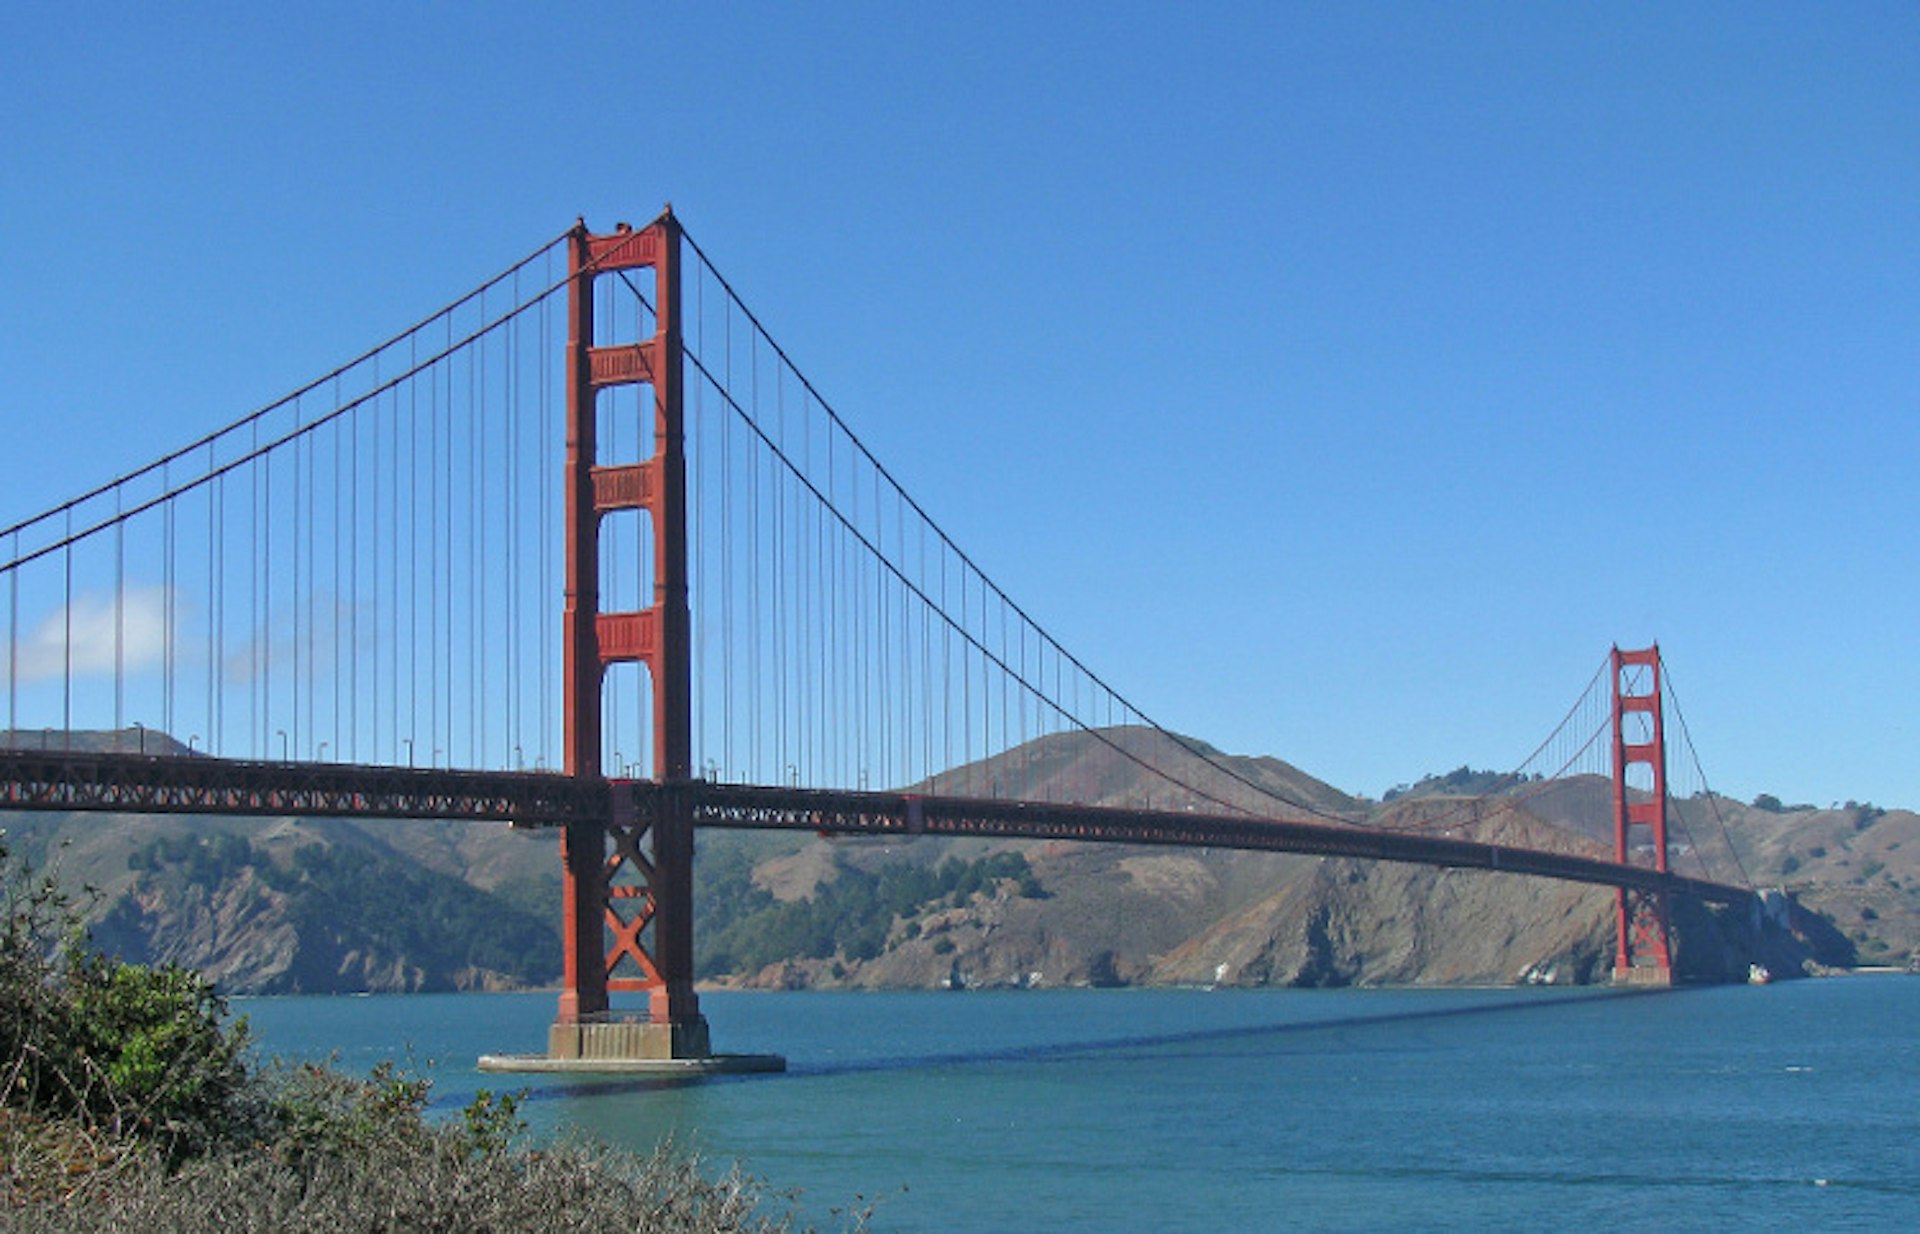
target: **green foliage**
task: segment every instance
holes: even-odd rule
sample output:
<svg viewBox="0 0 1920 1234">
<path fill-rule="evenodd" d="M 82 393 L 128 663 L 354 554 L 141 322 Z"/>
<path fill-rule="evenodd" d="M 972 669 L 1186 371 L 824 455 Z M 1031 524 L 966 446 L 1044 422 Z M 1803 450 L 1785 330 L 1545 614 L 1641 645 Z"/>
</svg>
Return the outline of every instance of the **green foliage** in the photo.
<svg viewBox="0 0 1920 1234">
<path fill-rule="evenodd" d="M 88 949 L 76 912 L 53 879 L 13 860 L 0 832 L 0 1007 L 0 1216 L 0 1230 L 341 1231 L 351 1230 L 682 1231 L 691 1234 L 789 1229 L 788 1216 L 758 1216 L 761 1188 L 736 1169 L 715 1178 L 665 1144 L 649 1159 L 580 1144 L 520 1152 L 518 1097 L 481 1092 L 455 1119 L 436 1123 L 424 1117 L 429 1085 L 385 1063 L 363 1080 L 317 1064 L 257 1071 L 248 1066 L 245 1024 L 227 1022 L 225 1005 L 202 977 L 178 968 L 153 969 L 107 959 Z"/>
<path fill-rule="evenodd" d="M 256 861 L 255 851 L 248 838 L 234 834 L 222 834 L 210 838 L 194 836 L 158 837 L 134 849 L 127 857 L 128 868 L 138 872 L 155 872 L 168 867 L 179 868 L 190 881 L 200 885 L 213 886 L 237 876 Z"/>
<path fill-rule="evenodd" d="M 309 845 L 296 850 L 289 870 L 268 864 L 258 867 L 268 885 L 289 894 L 288 918 L 304 938 L 332 936 L 343 949 L 373 950 L 406 957 L 415 964 L 444 969 L 479 967 L 539 981 L 557 977 L 558 939 L 550 922 L 504 905 L 458 879 L 348 845 Z"/>
<path fill-rule="evenodd" d="M 896 921 L 907 920 L 910 938 L 920 932 L 912 919 L 934 904 L 948 903 L 958 907 L 1002 882 L 1014 883 L 1017 893 L 1034 899 L 1046 895 L 1023 855 L 1007 851 L 967 863 L 951 857 L 935 866 L 905 861 L 890 862 L 872 873 L 842 863 L 834 880 L 821 886 L 812 897 L 781 904 L 751 881 L 751 858 L 735 849 L 696 869 L 696 971 L 700 976 L 752 972 L 781 961 L 799 958 L 824 959 L 839 955 L 858 961 L 872 960 L 884 952 Z"/>
<path fill-rule="evenodd" d="M 1403 797 L 1415 797 L 1439 794 L 1472 795 L 1493 792 L 1509 782 L 1510 777 L 1500 772 L 1475 770 L 1465 764 L 1448 773 L 1427 775 L 1410 785 L 1400 784 L 1386 791 L 1382 798 L 1383 802 L 1390 802 Z"/>
<path fill-rule="evenodd" d="M 71 1054 L 63 1061 L 69 1074 L 78 1074 L 90 1059 L 106 1082 L 90 1091 L 96 1114 L 132 1118 L 140 1131 L 165 1139 L 174 1151 L 197 1151 L 231 1130 L 242 1116 L 248 1036 L 244 1020 L 227 1027 L 225 1002 L 202 976 L 174 965 L 156 968 L 112 962 L 84 950 L 75 955 L 67 972 L 70 1019 L 60 1038 Z"/>
<path fill-rule="evenodd" d="M 200 975 L 175 967 L 151 968 L 106 960 L 86 947 L 78 912 L 50 877 L 14 861 L 0 841 L 0 869 L 4 869 L 6 924 L 0 939 L 0 1001 L 17 1012 L 0 1023 L 0 1062 L 7 1080 L 4 1105 L 48 1117 L 71 1119 L 92 1131 L 137 1136 L 158 1146 L 169 1159 L 200 1151 L 245 1122 L 245 1024 L 225 1025 L 225 1002 Z"/>
</svg>

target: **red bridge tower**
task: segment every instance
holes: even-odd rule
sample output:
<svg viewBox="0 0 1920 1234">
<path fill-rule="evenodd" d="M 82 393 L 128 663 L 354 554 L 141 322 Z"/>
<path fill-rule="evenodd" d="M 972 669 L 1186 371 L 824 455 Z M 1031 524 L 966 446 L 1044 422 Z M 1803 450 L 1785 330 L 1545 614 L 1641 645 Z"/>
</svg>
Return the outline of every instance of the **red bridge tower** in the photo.
<svg viewBox="0 0 1920 1234">
<path fill-rule="evenodd" d="M 609 664 L 642 662 L 652 675 L 653 778 L 680 783 L 691 778 L 691 673 L 680 280 L 681 230 L 670 209 L 643 229 L 593 235 L 580 223 L 571 234 L 565 495 L 565 613 L 563 641 L 565 771 L 572 776 L 601 778 L 602 685 Z M 568 825 L 563 836 L 564 975 L 548 1056 L 553 1059 L 702 1059 L 710 1056 L 709 1035 L 693 986 L 692 891 L 693 826 L 682 794 L 660 794 L 666 804 L 639 818 L 616 784 L 612 819 Z M 653 604 L 637 612 L 600 612 L 599 539 L 602 516 L 620 510 L 642 511 L 652 521 L 654 574 Z M 596 402 L 602 387 L 650 384 L 655 414 L 655 454 L 641 463 L 602 466 L 596 460 Z M 596 347 L 593 286 L 600 275 L 645 267 L 654 271 L 655 332 L 651 338 Z M 642 991 L 649 996 L 646 1019 L 616 1019 L 610 1015 L 609 993 Z"/>
<path fill-rule="evenodd" d="M 1643 651 L 1612 650 L 1613 788 L 1617 862 L 1624 864 L 1646 864 L 1635 860 L 1635 846 L 1650 843 L 1653 868 L 1668 873 L 1665 763 L 1661 661 L 1657 643 Z M 1672 981 L 1668 896 L 1665 892 L 1619 889 L 1617 905 L 1617 946 L 1613 977 L 1616 984 L 1669 985 Z M 1647 773 L 1631 777 L 1641 783 L 1630 785 L 1630 768 L 1647 767 Z"/>
</svg>

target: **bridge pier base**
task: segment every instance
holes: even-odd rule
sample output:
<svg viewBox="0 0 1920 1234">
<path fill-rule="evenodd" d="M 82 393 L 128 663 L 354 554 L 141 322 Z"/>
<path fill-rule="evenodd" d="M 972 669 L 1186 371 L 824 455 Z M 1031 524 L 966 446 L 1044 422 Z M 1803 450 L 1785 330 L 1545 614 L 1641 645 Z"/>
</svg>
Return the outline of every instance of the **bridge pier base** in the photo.
<svg viewBox="0 0 1920 1234">
<path fill-rule="evenodd" d="M 478 1065 L 485 1071 L 611 1073 L 681 1076 L 785 1070 L 784 1059 L 776 1055 L 715 1055 L 693 983 L 692 920 L 692 820 L 685 794 L 656 794 L 649 809 L 637 812 L 630 783 L 614 781 L 610 788 L 611 819 L 570 825 L 562 836 L 564 947 L 563 984 L 545 1055 L 484 1056 Z M 646 995 L 645 1014 L 614 1010 L 610 994 Z"/>
<path fill-rule="evenodd" d="M 709 1075 L 778 1072 L 786 1070 L 784 1057 L 767 1054 L 712 1054 L 705 1018 L 689 1022 L 663 1023 L 608 1015 L 599 1019 L 554 1023 L 549 1030 L 548 1052 L 543 1055 L 481 1055 L 477 1069 L 486 1072 L 531 1073 L 620 1074 L 668 1078 L 697 1078 Z"/>
<path fill-rule="evenodd" d="M 707 1023 L 703 1017 L 692 1022 L 658 1023 L 643 1020 L 608 1017 L 594 1022 L 554 1023 L 549 1030 L 548 1058 L 563 1060 L 584 1060 L 589 1059 L 694 1060 L 708 1058 L 712 1054 Z"/>
<path fill-rule="evenodd" d="M 1671 966 L 1662 965 L 1647 965 L 1643 966 L 1615 967 L 1612 972 L 1612 984 L 1616 986 L 1647 988 L 1670 988 L 1674 983 Z"/>
</svg>

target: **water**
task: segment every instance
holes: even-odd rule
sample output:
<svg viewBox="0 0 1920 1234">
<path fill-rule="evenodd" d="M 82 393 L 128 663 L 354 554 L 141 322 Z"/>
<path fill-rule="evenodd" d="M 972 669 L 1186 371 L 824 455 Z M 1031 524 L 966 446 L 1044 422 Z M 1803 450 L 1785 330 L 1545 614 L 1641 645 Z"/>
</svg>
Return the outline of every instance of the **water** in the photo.
<svg viewBox="0 0 1920 1234">
<path fill-rule="evenodd" d="M 1042 991 L 952 994 L 711 994 L 702 999 L 720 1048 L 786 1053 L 790 1072 L 685 1085 L 533 1077 L 525 1112 L 542 1135 L 567 1128 L 643 1149 L 667 1133 L 719 1160 L 738 1158 L 820 1222 L 859 1197 L 876 1202 L 874 1229 L 908 1231 L 1576 1228 L 1910 1230 L 1920 1205 L 1920 979 L 1867 977 L 1642 994 L 1537 990 L 1409 991 Z M 338 1059 L 354 1071 L 397 1057 L 434 1079 L 437 1104 L 451 1109 L 482 1087 L 519 1086 L 523 1077 L 482 1077 L 471 1068 L 479 1053 L 539 1049 L 554 1002 L 547 994 L 236 1000 L 270 1053 Z"/>
</svg>

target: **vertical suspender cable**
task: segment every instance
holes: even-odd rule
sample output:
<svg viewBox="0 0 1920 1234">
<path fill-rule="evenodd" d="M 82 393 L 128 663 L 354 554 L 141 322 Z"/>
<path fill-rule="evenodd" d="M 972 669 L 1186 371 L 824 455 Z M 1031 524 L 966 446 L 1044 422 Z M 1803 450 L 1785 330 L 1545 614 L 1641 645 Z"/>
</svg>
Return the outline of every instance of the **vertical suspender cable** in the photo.
<svg viewBox="0 0 1920 1234">
<path fill-rule="evenodd" d="M 386 536 L 390 538 L 388 557 L 390 576 L 390 622 L 392 638 L 388 659 L 390 665 L 388 686 L 390 752 L 386 757 L 397 761 L 401 746 L 400 705 L 403 694 L 401 683 L 403 636 L 410 628 L 410 614 L 403 608 L 400 565 L 403 544 L 400 508 L 404 477 L 401 431 L 402 415 L 400 392 L 397 388 L 391 392 L 391 413 L 389 429 L 389 499 Z M 409 365 L 407 380 L 409 395 L 417 379 Z"/>
<path fill-rule="evenodd" d="M 536 450 L 539 517 L 536 521 L 538 566 L 537 619 L 539 634 L 539 723 L 541 763 L 550 762 L 548 742 L 552 731 L 552 694 L 551 669 L 553 641 L 551 637 L 551 612 L 560 593 L 551 576 L 551 536 L 553 512 L 550 500 L 549 478 L 553 435 L 550 356 L 553 351 L 551 312 L 552 292 L 542 295 L 539 311 L 539 443 Z M 551 289 L 552 248 L 547 249 L 542 285 Z"/>
<path fill-rule="evenodd" d="M 71 747 L 72 717 L 72 645 L 73 619 L 72 514 L 70 509 L 66 516 L 66 537 L 68 542 L 63 551 L 64 573 L 65 577 L 63 613 L 63 750 Z"/>
<path fill-rule="evenodd" d="M 444 620 L 438 645 L 443 649 L 444 729 L 441 735 L 448 764 L 452 765 L 454 741 L 454 603 L 453 584 L 455 561 L 453 536 L 455 523 L 454 464 L 455 447 L 454 412 L 457 399 L 456 383 L 458 374 L 457 359 L 451 354 L 453 323 L 450 312 L 444 320 L 448 358 L 446 362 L 447 384 L 444 406 L 445 426 L 440 449 L 445 470 L 440 499 L 445 507 L 437 512 L 441 535 L 444 541 L 441 562 L 444 573 L 437 593 L 445 600 L 440 609 Z M 433 756 L 436 765 L 443 746 L 437 741 Z"/>
<path fill-rule="evenodd" d="M 116 737 L 123 726 L 125 662 L 124 655 L 125 612 L 124 547 L 124 522 L 116 520 L 114 527 L 115 580 L 114 585 L 114 686 L 113 727 Z M 117 516 L 123 511 L 123 491 L 121 486 L 115 485 L 115 507 Z"/>
<path fill-rule="evenodd" d="M 515 319 L 502 341 L 507 355 L 505 425 L 502 441 L 506 462 L 506 498 L 503 504 L 503 528 L 506 539 L 507 567 L 503 574 L 502 616 L 506 643 L 503 668 L 505 716 L 502 740 L 503 755 L 512 758 L 512 766 L 518 770 L 524 759 L 524 737 L 521 711 L 523 652 L 519 635 L 524 585 L 524 511 L 521 442 L 524 431 L 522 420 L 522 390 L 524 363 L 521 353 L 525 323 L 521 313 L 517 278 L 513 290 Z"/>
<path fill-rule="evenodd" d="M 256 741 L 261 759 L 272 758 L 271 727 L 271 623 L 270 618 L 273 542 L 271 520 L 272 493 L 270 459 L 262 456 L 248 466 L 254 477 L 253 538 L 254 575 L 252 581 L 253 605 L 252 637 L 256 715 Z"/>
<path fill-rule="evenodd" d="M 383 688 L 381 669 L 382 620 L 383 616 L 381 543 L 388 533 L 380 519 L 383 477 L 381 441 L 382 421 L 382 399 L 376 395 L 367 414 L 369 467 L 368 471 L 369 497 L 364 513 L 367 524 L 369 550 L 367 574 L 369 598 L 367 615 L 369 631 L 367 647 L 369 688 L 366 710 L 369 742 L 368 761 L 382 762 L 381 716 Z M 375 386 L 379 386 L 376 357 Z"/>
<path fill-rule="evenodd" d="M 749 440 L 747 447 L 748 471 L 748 523 L 749 527 L 747 612 L 749 749 L 747 779 L 760 778 L 763 783 L 768 771 L 761 758 L 765 705 L 761 687 L 760 660 L 762 623 L 760 571 L 761 567 L 759 481 L 761 462 L 758 447 Z M 757 339 L 750 334 L 748 354 L 748 384 L 751 415 L 757 419 L 759 411 L 758 392 Z"/>
<path fill-rule="evenodd" d="M 221 673 L 224 661 L 224 631 L 225 615 L 224 592 L 224 494 L 225 476 L 216 476 L 209 494 L 209 628 L 208 681 L 209 739 L 215 753 L 224 752 L 224 694 Z M 214 465 L 214 446 L 209 442 L 209 470 Z"/>
<path fill-rule="evenodd" d="M 693 409 L 691 439 L 687 445 L 693 461 L 693 490 L 689 504 L 693 510 L 691 604 L 693 615 L 694 700 L 697 711 L 695 763 L 693 773 L 697 778 L 703 776 L 712 751 L 711 722 L 711 682 L 709 673 L 710 617 L 707 600 L 708 554 L 710 550 L 708 487 L 704 471 L 709 464 L 710 447 L 705 439 L 705 377 L 697 377 L 693 385 Z M 694 311 L 693 348 L 704 357 L 705 286 L 703 265 L 694 265 Z"/>
<path fill-rule="evenodd" d="M 333 658 L 331 728 L 332 743 L 337 755 L 350 760 L 352 756 L 345 734 L 351 731 L 351 723 L 346 718 L 350 710 L 350 700 L 343 696 L 343 680 L 349 670 L 350 644 L 343 650 L 343 641 L 348 631 L 352 613 L 345 597 L 351 582 L 343 577 L 343 568 L 351 570 L 351 561 L 344 559 L 343 551 L 348 534 L 343 520 L 351 515 L 342 507 L 345 488 L 350 479 L 350 469 L 347 465 L 348 444 L 344 435 L 352 429 L 350 421 L 335 421 L 332 441 L 330 489 L 333 505 L 330 533 L 333 561 L 333 578 L 330 598 L 331 616 L 329 624 Z"/>
<path fill-rule="evenodd" d="M 445 644 L 441 637 L 440 612 L 444 589 L 441 573 L 441 532 L 448 520 L 442 497 L 441 377 L 444 372 L 450 378 L 452 364 L 443 359 L 436 362 L 429 374 L 428 512 L 429 517 L 428 618 L 428 761 L 435 764 L 441 743 L 439 669 Z M 450 389 L 447 402 L 451 402 Z"/>
<path fill-rule="evenodd" d="M 466 693 L 468 698 L 467 767 L 480 766 L 479 740 L 481 699 L 476 689 L 479 678 L 479 605 L 475 596 L 479 585 L 481 536 L 479 509 L 479 420 L 483 413 L 484 370 L 476 348 L 466 348 L 468 368 L 468 413 L 464 427 L 467 435 L 467 507 L 464 521 L 468 550 L 464 555 L 467 572 L 466 602 L 467 649 Z"/>
<path fill-rule="evenodd" d="M 409 335 L 409 371 L 413 374 L 409 387 L 409 409 L 407 507 L 408 576 L 411 584 L 407 623 L 408 635 L 407 709 L 409 762 L 419 735 L 418 717 L 419 651 L 421 634 L 418 602 L 421 584 L 418 547 L 419 531 L 419 436 L 421 429 L 418 397 L 421 383 L 434 381 L 433 373 L 420 373 L 417 356 L 418 331 Z"/>
<path fill-rule="evenodd" d="M 289 520 L 289 529 L 292 542 L 292 582 L 289 590 L 292 628 L 290 689 L 292 712 L 288 726 L 292 735 L 292 746 L 295 751 L 304 751 L 300 726 L 301 710 L 301 591 L 302 539 L 306 529 L 306 520 L 302 518 L 303 476 L 302 467 L 305 436 L 294 439 L 292 461 L 293 483 L 292 516 Z"/>
<path fill-rule="evenodd" d="M 348 667 L 347 686 L 347 739 L 350 761 L 359 762 L 358 738 L 359 734 L 359 619 L 360 615 L 359 594 L 359 530 L 361 507 L 359 496 L 359 418 L 357 414 L 347 418 L 346 428 L 349 450 L 347 462 L 348 480 L 348 499 L 345 513 L 348 533 L 346 561 L 348 575 L 346 661 Z M 339 406 L 339 387 L 335 382 L 335 405 Z"/>
<path fill-rule="evenodd" d="M 489 399 L 487 335 L 469 345 L 476 351 L 479 380 L 476 416 L 471 424 L 473 472 L 471 484 L 473 517 L 470 526 L 473 542 L 472 560 L 474 568 L 470 620 L 473 633 L 473 713 L 477 727 L 472 766 L 487 766 L 489 729 L 487 710 L 491 702 L 488 689 L 487 558 L 492 545 L 488 516 L 488 427 Z M 479 305 L 481 322 L 486 321 L 486 299 L 483 291 Z"/>
<path fill-rule="evenodd" d="M 8 725 L 11 738 L 17 745 L 19 741 L 17 698 L 18 669 L 19 570 L 17 566 L 8 571 L 9 600 L 8 689 Z M 17 529 L 13 537 L 13 557 L 17 560 L 20 555 L 20 538 Z"/>
<path fill-rule="evenodd" d="M 876 473 L 873 492 L 875 557 L 872 566 L 874 571 L 875 637 L 875 660 L 878 672 L 875 702 L 880 724 L 879 774 L 890 783 L 898 784 L 899 768 L 894 758 L 895 700 L 897 693 L 894 682 L 892 605 L 889 593 L 890 576 L 886 570 L 886 511 L 884 495 Z"/>
<path fill-rule="evenodd" d="M 792 633 L 786 611 L 786 559 L 789 548 L 786 537 L 786 489 L 784 472 L 770 460 L 769 468 L 772 482 L 771 513 L 770 593 L 772 598 L 773 674 L 774 685 L 775 761 L 784 767 L 790 765 L 793 753 L 788 746 L 788 648 Z M 785 451 L 786 418 L 784 403 L 784 369 L 776 363 L 774 368 L 775 442 L 780 450 Z"/>
<path fill-rule="evenodd" d="M 318 711 L 316 697 L 322 668 L 319 659 L 318 627 L 320 591 L 317 579 L 320 529 L 318 523 L 320 438 L 316 435 L 310 438 L 307 456 L 307 506 L 304 520 L 309 530 L 307 559 L 308 649 L 307 731 L 313 739 L 318 737 Z"/>
<path fill-rule="evenodd" d="M 724 700 L 720 709 L 720 763 L 723 775 L 733 775 L 737 769 L 733 761 L 733 709 L 739 700 L 733 692 L 733 549 L 733 471 L 737 466 L 733 461 L 733 416 L 723 414 L 720 418 L 720 565 L 720 644 L 724 650 L 720 662 L 720 694 Z M 726 351 L 723 365 L 729 390 L 733 389 L 733 303 L 722 303 L 722 334 Z"/>
</svg>

